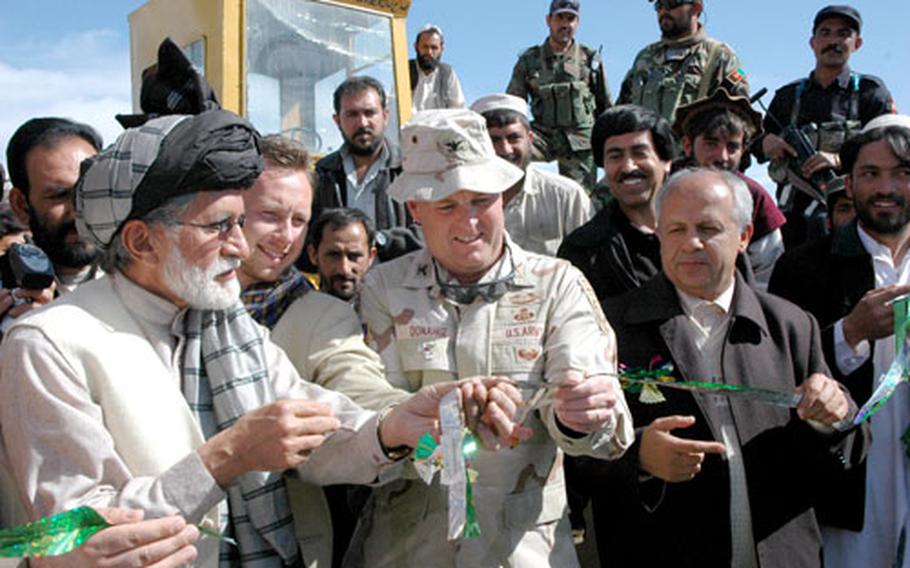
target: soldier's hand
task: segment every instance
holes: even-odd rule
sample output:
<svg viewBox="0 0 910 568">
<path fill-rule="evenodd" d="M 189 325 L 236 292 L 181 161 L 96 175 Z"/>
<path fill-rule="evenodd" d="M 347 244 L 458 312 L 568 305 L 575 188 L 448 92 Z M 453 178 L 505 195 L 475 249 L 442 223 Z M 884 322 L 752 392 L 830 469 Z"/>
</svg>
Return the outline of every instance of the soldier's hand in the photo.
<svg viewBox="0 0 910 568">
<path fill-rule="evenodd" d="M 505 377 L 473 377 L 462 381 L 429 385 L 422 388 L 392 410 L 381 425 L 381 437 L 386 447 L 395 447 L 403 445 L 414 447 L 422 435 L 427 432 L 438 434 L 438 408 L 440 400 L 453 389 L 458 389 L 467 426 L 476 430 L 485 444 L 493 448 L 497 447 L 496 437 L 504 441 L 516 433 L 516 426 L 512 421 L 521 399 L 520 393 Z"/>
<path fill-rule="evenodd" d="M 321 446 L 327 437 L 340 427 L 340 422 L 333 414 L 330 407 L 322 403 L 305 400 L 280 400 L 245 414 L 232 426 L 220 432 L 199 448 L 198 452 L 202 460 L 222 488 L 227 487 L 237 476 L 250 471 L 281 471 L 298 466 L 307 460 L 312 452 Z"/>
<path fill-rule="evenodd" d="M 691 480 L 699 473 L 706 454 L 723 454 L 727 451 L 723 443 L 691 440 L 680 438 L 670 433 L 675 429 L 691 427 L 695 422 L 695 417 L 674 415 L 656 419 L 645 429 L 640 443 L 639 456 L 640 468 L 653 476 L 668 482 L 682 482 Z"/>
<path fill-rule="evenodd" d="M 802 395 L 802 399 L 797 407 L 797 414 L 803 420 L 817 422 L 827 426 L 831 426 L 845 418 L 849 409 L 849 402 L 837 382 L 823 374 L 815 373 L 810 376 L 797 388 L 796 392 Z"/>
<path fill-rule="evenodd" d="M 510 380 L 504 377 L 478 377 L 486 391 L 486 396 L 476 429 L 472 428 L 478 436 L 485 448 L 495 451 L 507 446 L 512 446 L 533 436 L 533 430 L 521 423 L 523 417 L 528 415 L 519 411 L 523 403 L 521 393 Z M 471 417 L 466 406 L 466 414 L 469 426 Z"/>
<path fill-rule="evenodd" d="M 885 287 L 869 290 L 843 320 L 843 328 L 845 339 L 850 346 L 854 349 L 861 341 L 866 340 L 872 341 L 891 336 L 894 331 L 894 317 L 892 304 L 893 300 L 899 296 L 910 293 L 910 285 L 894 285 Z"/>
<path fill-rule="evenodd" d="M 198 554 L 193 544 L 200 536 L 197 528 L 188 524 L 180 517 L 169 517 L 142 521 L 143 512 L 123 509 L 100 509 L 99 513 L 113 526 L 94 534 L 83 546 L 63 556 L 29 559 L 29 565 L 34 568 L 130 568 L 137 567 L 176 568 L 192 562 Z"/>
<path fill-rule="evenodd" d="M 615 424 L 614 407 L 620 395 L 621 389 L 616 378 L 602 374 L 584 375 L 577 371 L 570 371 L 556 382 L 560 385 L 553 392 L 552 405 L 557 418 L 562 425 L 574 431 L 587 434 L 604 430 Z"/>
<path fill-rule="evenodd" d="M 782 138 L 774 134 L 769 133 L 764 136 L 762 143 L 763 152 L 768 159 L 779 161 L 790 157 L 794 158 L 798 156 L 796 150 Z"/>
<path fill-rule="evenodd" d="M 838 165 L 838 159 L 836 155 L 831 153 L 819 151 L 806 160 L 801 167 L 802 176 L 808 179 L 815 173 L 827 169 L 837 169 Z"/>
</svg>

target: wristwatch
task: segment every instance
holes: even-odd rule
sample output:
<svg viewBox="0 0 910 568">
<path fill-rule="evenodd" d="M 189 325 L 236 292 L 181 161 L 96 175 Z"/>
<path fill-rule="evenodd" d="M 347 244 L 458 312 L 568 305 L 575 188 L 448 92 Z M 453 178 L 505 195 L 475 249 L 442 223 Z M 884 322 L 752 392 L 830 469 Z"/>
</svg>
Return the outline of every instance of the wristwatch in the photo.
<svg viewBox="0 0 910 568">
<path fill-rule="evenodd" d="M 398 461 L 410 455 L 413 450 L 412 446 L 402 445 L 394 447 L 387 447 L 384 443 L 381 434 L 381 425 L 386 418 L 394 409 L 396 405 L 392 404 L 379 411 L 377 421 L 377 436 L 381 450 L 387 459 L 394 461 Z"/>
</svg>

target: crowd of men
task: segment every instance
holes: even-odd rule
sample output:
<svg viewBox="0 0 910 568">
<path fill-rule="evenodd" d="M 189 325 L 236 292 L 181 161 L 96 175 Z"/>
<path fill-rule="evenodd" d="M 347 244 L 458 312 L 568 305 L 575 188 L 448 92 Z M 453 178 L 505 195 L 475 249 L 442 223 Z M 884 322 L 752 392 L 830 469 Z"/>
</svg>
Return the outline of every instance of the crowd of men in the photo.
<svg viewBox="0 0 910 568">
<path fill-rule="evenodd" d="M 574 40 L 582 12 L 579 0 L 551 0 L 546 18 L 548 38 L 521 53 L 505 90 L 466 102 L 456 70 L 441 61 L 446 41 L 439 25 L 420 28 L 409 67 L 414 117 L 392 136 L 386 87 L 370 76 L 349 76 L 334 90 L 334 119 L 345 144 L 314 163 L 303 145 L 277 134 L 263 136 L 245 119 L 221 108 L 213 91 L 170 39 L 161 44 L 158 64 L 142 79 L 142 114 L 118 116 L 126 130 L 106 148 L 93 127 L 63 118 L 33 118 L 17 128 L 6 150 L 11 191 L 0 212 L 0 331 L 0 526 L 12 526 L 82 506 L 95 507 L 111 525 L 65 556 L 30 560 L 34 566 L 376 567 L 425 566 L 534 567 L 910 567 L 910 394 L 901 388 L 870 420 L 854 425 L 854 416 L 893 365 L 909 365 L 894 304 L 910 293 L 910 117 L 899 115 L 883 80 L 851 70 L 848 58 L 862 43 L 862 16 L 849 5 L 824 6 L 811 23 L 812 73 L 777 90 L 765 116 L 753 109 L 746 74 L 732 47 L 708 36 L 701 18 L 705 0 L 653 0 L 662 37 L 638 53 L 613 104 L 599 53 Z M 458 421 L 475 436 L 466 513 L 480 531 L 451 539 L 452 486 L 418 472 L 415 449 L 426 432 L 439 439 L 442 407 L 454 398 Z M 621 370 L 660 371 L 666 379 L 788 395 L 786 403 L 620 382 Z M 751 157 L 771 163 L 775 192 L 744 174 Z M 531 165 L 556 160 L 560 174 Z"/>
</svg>

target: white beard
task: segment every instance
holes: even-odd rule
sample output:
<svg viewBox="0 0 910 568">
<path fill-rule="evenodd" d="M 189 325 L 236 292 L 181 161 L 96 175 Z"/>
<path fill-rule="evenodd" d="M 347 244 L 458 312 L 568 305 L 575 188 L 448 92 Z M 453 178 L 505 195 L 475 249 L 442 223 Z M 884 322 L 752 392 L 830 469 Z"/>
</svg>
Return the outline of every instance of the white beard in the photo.
<svg viewBox="0 0 910 568">
<path fill-rule="evenodd" d="M 193 309 L 210 310 L 222 310 L 230 308 L 238 301 L 240 293 L 240 284 L 236 277 L 223 284 L 216 282 L 215 278 L 226 271 L 238 268 L 242 262 L 238 258 L 220 257 L 208 267 L 201 267 L 190 265 L 177 246 L 173 246 L 164 265 L 164 274 L 173 293 L 184 301 Z"/>
</svg>

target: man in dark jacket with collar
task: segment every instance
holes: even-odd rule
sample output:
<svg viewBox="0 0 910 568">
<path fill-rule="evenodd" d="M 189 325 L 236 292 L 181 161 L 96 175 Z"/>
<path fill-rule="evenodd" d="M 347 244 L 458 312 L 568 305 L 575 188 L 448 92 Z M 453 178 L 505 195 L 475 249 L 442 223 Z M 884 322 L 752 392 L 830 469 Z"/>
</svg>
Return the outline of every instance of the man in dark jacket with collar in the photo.
<svg viewBox="0 0 910 568">
<path fill-rule="evenodd" d="M 888 115 L 872 120 L 860 135 L 847 142 L 839 155 L 845 171 L 850 172 L 845 180 L 848 194 L 853 198 L 857 219 L 832 234 L 786 253 L 780 258 L 769 283 L 769 291 L 791 300 L 813 314 L 820 322 L 825 356 L 835 376 L 848 386 L 854 399 L 861 402 L 869 398 L 879 378 L 895 358 L 893 300 L 910 292 L 907 252 L 910 233 L 910 127 L 893 125 L 901 119 L 910 125 L 910 118 Z M 910 464 L 901 440 L 910 425 L 910 393 L 899 388 L 892 399 L 871 418 L 874 441 L 866 466 L 850 472 L 848 490 L 842 491 L 836 506 L 819 510 L 824 529 L 826 566 L 855 566 L 858 561 L 870 566 L 907 566 L 896 559 L 909 556 L 903 551 L 910 500 L 907 492 Z"/>
<path fill-rule="evenodd" d="M 790 409 L 743 397 L 731 398 L 663 388 L 656 397 L 630 395 L 628 399 L 637 427 L 635 444 L 618 462 L 600 462 L 603 489 L 594 502 L 595 527 L 602 559 L 626 567 L 653 566 L 820 567 L 821 540 L 812 507 L 818 499 L 818 479 L 856 464 L 863 456 L 866 441 L 863 430 L 847 430 L 856 408 L 843 387 L 828 376 L 814 319 L 784 300 L 753 290 L 735 270 L 735 257 L 746 249 L 751 235 L 751 197 L 744 183 L 728 171 L 690 170 L 675 175 L 660 195 L 657 206 L 663 272 L 638 289 L 607 303 L 608 319 L 617 330 L 619 361 L 633 368 L 648 368 L 660 362 L 672 363 L 674 379 L 771 389 L 801 395 Z"/>
<path fill-rule="evenodd" d="M 317 181 L 313 207 L 313 218 L 317 218 L 324 208 L 355 207 L 363 211 L 375 221 L 378 231 L 376 243 L 380 259 L 387 260 L 417 249 L 422 245 L 422 236 L 416 226 L 412 224 L 404 207 L 393 202 L 386 193 L 386 189 L 401 171 L 400 148 L 385 136 L 389 115 L 385 90 L 380 82 L 369 76 L 352 76 L 340 84 L 334 92 L 334 119 L 345 141 L 340 149 L 322 158 L 316 165 Z M 300 258 L 305 263 L 305 255 Z"/>
</svg>

